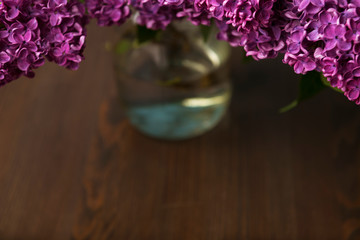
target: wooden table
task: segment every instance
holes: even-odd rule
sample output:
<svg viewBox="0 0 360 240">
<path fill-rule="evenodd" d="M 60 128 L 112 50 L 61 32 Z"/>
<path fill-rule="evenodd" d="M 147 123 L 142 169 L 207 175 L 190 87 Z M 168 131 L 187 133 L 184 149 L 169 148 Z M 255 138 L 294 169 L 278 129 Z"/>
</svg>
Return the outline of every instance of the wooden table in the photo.
<svg viewBox="0 0 360 240">
<path fill-rule="evenodd" d="M 88 240 L 92 239 L 147 240 L 247 240 L 356 240 L 360 239 L 360 109 L 337 93 L 326 91 L 286 114 L 279 114 L 277 110 L 291 101 L 296 95 L 298 78 L 289 67 L 282 64 L 280 60 L 273 60 L 243 64 L 239 52 L 236 48 L 231 62 L 234 94 L 229 113 L 217 128 L 202 136 L 188 141 L 172 142 L 154 140 L 137 133 L 124 117 L 117 101 L 110 56 L 103 48 L 106 41 L 116 36 L 116 28 L 96 28 L 92 25 L 86 53 L 87 59 L 76 72 L 71 72 L 49 63 L 38 71 L 35 79 L 19 79 L 0 90 L 0 240 L 42 240 L 59 239 Z"/>
</svg>

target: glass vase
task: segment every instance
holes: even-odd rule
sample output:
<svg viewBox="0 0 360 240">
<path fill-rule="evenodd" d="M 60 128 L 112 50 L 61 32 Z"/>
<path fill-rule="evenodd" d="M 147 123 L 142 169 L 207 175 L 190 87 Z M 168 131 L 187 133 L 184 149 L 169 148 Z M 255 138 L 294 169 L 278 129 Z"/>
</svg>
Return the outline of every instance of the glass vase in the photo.
<svg viewBox="0 0 360 240">
<path fill-rule="evenodd" d="M 227 62 L 229 55 L 229 47 L 227 43 L 216 39 L 216 33 L 213 28 L 208 34 L 201 28 L 184 20 L 171 23 L 165 30 L 157 33 L 149 32 L 154 35 L 150 40 L 140 44 L 136 26 L 129 27 L 115 46 L 115 69 L 117 86 L 121 102 L 132 125 L 143 133 L 149 136 L 162 139 L 175 140 L 191 138 L 207 132 L 219 123 L 226 111 L 230 100 L 231 88 L 228 75 Z"/>
</svg>

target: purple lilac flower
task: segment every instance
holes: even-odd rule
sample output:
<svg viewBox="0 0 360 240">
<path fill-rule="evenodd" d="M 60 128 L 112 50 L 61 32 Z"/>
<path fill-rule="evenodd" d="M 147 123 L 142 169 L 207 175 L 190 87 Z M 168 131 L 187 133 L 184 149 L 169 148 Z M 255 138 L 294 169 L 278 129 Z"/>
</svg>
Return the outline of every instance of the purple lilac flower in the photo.
<svg viewBox="0 0 360 240">
<path fill-rule="evenodd" d="M 82 52 L 84 48 L 85 34 L 85 26 L 88 21 L 85 15 L 85 8 L 80 2 L 73 0 L 36 0 L 32 1 L 28 0 L 5 0 L 0 2 L 0 86 L 5 84 L 23 75 L 30 77 L 34 76 L 33 70 L 43 65 L 46 58 L 70 69 L 77 69 L 79 62 L 83 59 Z"/>
<path fill-rule="evenodd" d="M 266 11 L 256 20 L 257 5 L 255 1 L 245 5 L 240 10 L 241 21 L 236 22 L 231 14 L 238 5 L 246 3 L 242 1 L 235 1 L 230 4 L 226 0 L 222 2 L 214 1 L 209 2 L 213 7 L 209 9 L 215 18 L 219 19 L 220 39 L 228 41 L 233 46 L 243 46 L 248 55 L 253 56 L 256 60 L 274 57 L 279 53 L 284 53 L 283 62 L 293 67 L 296 73 L 303 74 L 313 70 L 321 71 L 333 87 L 341 89 L 350 100 L 360 104 L 360 97 L 358 91 L 360 76 L 360 62 L 359 58 L 360 48 L 360 5 L 358 1 L 313 0 L 284 0 L 271 3 L 266 2 L 271 8 L 263 7 Z"/>
<path fill-rule="evenodd" d="M 176 17 L 175 11 L 172 5 L 165 5 L 161 3 L 156 0 L 150 0 L 146 1 L 140 0 L 132 0 L 131 4 L 138 12 L 136 16 L 136 20 L 137 24 L 145 26 L 150 29 L 165 29 L 167 25 L 171 23 Z"/>
<path fill-rule="evenodd" d="M 228 24 L 220 23 L 220 32 L 217 38 L 224 40 L 229 41 L 232 46 L 243 46 L 248 56 L 251 56 L 257 60 L 268 58 L 273 58 L 277 56 L 279 52 L 284 52 L 286 47 L 286 41 L 288 34 L 283 30 L 289 21 L 284 13 L 287 6 L 287 1 L 259 0 L 253 0 L 249 1 L 239 0 L 235 1 L 231 0 L 224 0 L 225 13 L 220 21 Z"/>
<path fill-rule="evenodd" d="M 154 29 L 165 29 L 168 24 L 175 20 L 186 18 L 190 20 L 193 24 L 198 25 L 210 25 L 211 15 L 207 10 L 205 4 L 203 3 L 196 5 L 196 3 L 190 0 L 167 0 L 163 1 L 153 0 L 132 0 L 131 5 L 137 10 L 138 14 L 136 17 L 136 22 L 141 25 L 145 25 L 147 28 Z"/>
<path fill-rule="evenodd" d="M 295 72 L 303 74 L 309 71 L 314 70 L 321 71 L 325 77 L 327 77 L 332 86 L 341 89 L 350 100 L 360 104 L 359 97 L 357 93 L 358 80 L 360 76 L 356 70 L 359 66 L 358 54 L 359 48 L 358 43 L 360 32 L 360 17 L 358 7 L 356 1 L 352 2 L 328 0 L 309 0 L 295 1 L 289 1 L 288 7 L 290 7 L 287 11 L 292 13 L 285 29 L 287 37 L 287 49 L 285 53 L 284 62 L 294 67 Z M 302 32 L 301 36 L 297 34 L 300 28 Z M 302 64 L 299 68 L 299 61 L 306 64 Z"/>
<path fill-rule="evenodd" d="M 87 9 L 91 17 L 97 18 L 99 26 L 107 26 L 115 24 L 123 24 L 130 15 L 130 9 L 128 0 L 86 0 L 85 3 Z"/>
</svg>

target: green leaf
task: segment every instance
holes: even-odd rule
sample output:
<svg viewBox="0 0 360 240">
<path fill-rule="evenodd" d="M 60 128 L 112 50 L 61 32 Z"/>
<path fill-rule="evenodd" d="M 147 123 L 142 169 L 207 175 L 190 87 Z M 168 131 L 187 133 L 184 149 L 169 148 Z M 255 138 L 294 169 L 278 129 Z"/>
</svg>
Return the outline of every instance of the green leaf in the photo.
<svg viewBox="0 0 360 240">
<path fill-rule="evenodd" d="M 345 93 L 341 90 L 337 88 L 331 86 L 330 82 L 327 80 L 327 78 L 322 75 L 321 78 L 323 84 L 328 87 L 335 91 L 340 93 L 343 94 Z"/>
<path fill-rule="evenodd" d="M 279 110 L 280 113 L 284 113 L 294 108 L 298 105 L 298 100 L 295 100 L 289 104 L 288 105 L 284 107 Z"/>
<path fill-rule="evenodd" d="M 250 63 L 254 61 L 255 61 L 253 57 L 251 56 L 246 56 L 246 54 L 245 52 L 242 58 L 243 63 Z"/>
<path fill-rule="evenodd" d="M 313 72 L 308 72 L 307 74 L 302 76 L 300 83 L 300 89 L 298 99 L 299 102 L 303 101 L 314 96 L 324 89 L 325 89 L 325 87 L 321 79 L 321 73 L 320 73 L 316 71 L 311 71 Z"/>
<path fill-rule="evenodd" d="M 311 71 L 313 72 L 309 72 L 301 77 L 299 88 L 299 91 L 297 99 L 292 102 L 288 105 L 280 109 L 279 112 L 282 113 L 286 112 L 292 109 L 298 105 L 300 103 L 314 96 L 326 88 L 326 87 L 323 82 L 321 73 L 320 73 L 316 71 Z"/>
<path fill-rule="evenodd" d="M 149 29 L 144 26 L 137 25 L 137 40 L 139 44 L 141 44 L 154 39 L 158 36 L 156 35 L 160 32 L 157 30 L 153 30 Z"/>
<path fill-rule="evenodd" d="M 130 40 L 124 39 L 120 41 L 116 44 L 115 48 L 115 52 L 118 54 L 123 54 L 127 52 L 131 47 L 132 46 L 132 42 Z"/>
<path fill-rule="evenodd" d="M 208 42 L 206 41 L 208 40 L 212 29 L 211 25 L 209 26 L 205 25 L 201 25 L 199 26 L 203 39 L 204 42 Z"/>
</svg>

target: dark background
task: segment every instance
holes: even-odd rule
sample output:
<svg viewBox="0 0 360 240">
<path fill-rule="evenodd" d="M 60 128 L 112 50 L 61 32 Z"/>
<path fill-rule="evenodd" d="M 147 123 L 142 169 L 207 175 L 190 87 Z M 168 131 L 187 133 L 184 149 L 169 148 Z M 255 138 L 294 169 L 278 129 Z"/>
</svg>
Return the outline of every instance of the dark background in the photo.
<svg viewBox="0 0 360 240">
<path fill-rule="evenodd" d="M 77 72 L 67 71 L 51 63 L 39 69 L 34 79 L 22 78 L 0 89 L 0 240 L 72 239 L 197 240 L 229 240 L 238 239 L 261 240 L 279 239 L 320 240 L 360 240 L 360 112 L 358 107 L 336 92 L 326 91 L 286 114 L 279 114 L 277 110 L 296 98 L 298 76 L 278 59 L 243 64 L 240 49 L 234 49 L 231 61 L 234 95 L 228 114 L 218 127 L 203 136 L 188 141 L 172 142 L 154 140 L 140 134 L 130 126 L 118 105 L 110 54 L 104 50 L 105 42 L 117 36 L 117 28 L 98 28 L 93 24 L 90 28 L 85 61 Z"/>
</svg>

